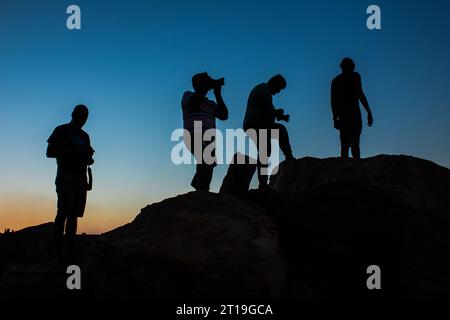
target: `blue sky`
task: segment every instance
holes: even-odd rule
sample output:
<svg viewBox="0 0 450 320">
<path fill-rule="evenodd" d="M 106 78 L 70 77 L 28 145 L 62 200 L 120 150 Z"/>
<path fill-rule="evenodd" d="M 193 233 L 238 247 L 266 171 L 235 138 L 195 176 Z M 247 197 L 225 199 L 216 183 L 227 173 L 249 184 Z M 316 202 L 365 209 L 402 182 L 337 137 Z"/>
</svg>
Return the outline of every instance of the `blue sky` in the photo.
<svg viewBox="0 0 450 320">
<path fill-rule="evenodd" d="M 333 129 L 329 101 L 330 80 L 339 72 L 339 61 L 347 55 L 355 60 L 376 121 L 371 129 L 364 128 L 362 139 L 362 155 L 366 157 L 378 154 L 407 154 L 425 158 L 450 168 L 450 112 L 448 100 L 450 56 L 450 3 L 446 1 L 244 1 L 44 1 L 2 0 L 0 4 L 0 120 L 1 151 L 0 164 L 0 229 L 9 226 L 17 227 L 50 220 L 54 217 L 56 196 L 54 192 L 55 161 L 45 158 L 46 140 L 55 126 L 69 121 L 74 104 L 85 103 L 90 109 L 91 115 L 85 129 L 90 135 L 95 151 L 95 191 L 89 195 L 89 205 L 81 226 L 81 231 L 100 232 L 130 220 L 147 204 L 188 191 L 194 166 L 173 166 L 169 156 L 174 143 L 170 141 L 171 132 L 181 126 L 180 98 L 183 92 L 189 89 L 191 76 L 196 72 L 207 71 L 213 76 L 227 78 L 223 94 L 230 110 L 230 120 L 218 124 L 221 129 L 241 127 L 248 94 L 253 86 L 278 73 L 285 75 L 289 86 L 273 101 L 292 115 L 288 126 L 295 156 L 331 157 L 339 154 L 339 134 Z M 371 4 L 379 4 L 382 14 L 382 31 L 369 31 L 366 27 L 366 8 Z M 80 5 L 82 17 L 82 30 L 69 31 L 66 27 L 66 7 L 71 4 Z M 217 191 L 227 168 L 221 165 L 214 174 L 213 191 Z"/>
</svg>

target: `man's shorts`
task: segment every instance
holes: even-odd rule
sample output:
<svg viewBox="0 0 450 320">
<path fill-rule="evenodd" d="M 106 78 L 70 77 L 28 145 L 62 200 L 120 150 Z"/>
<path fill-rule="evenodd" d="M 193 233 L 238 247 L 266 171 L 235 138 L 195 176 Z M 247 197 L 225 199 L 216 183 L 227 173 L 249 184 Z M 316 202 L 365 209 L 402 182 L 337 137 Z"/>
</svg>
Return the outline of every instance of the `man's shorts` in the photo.
<svg viewBox="0 0 450 320">
<path fill-rule="evenodd" d="M 205 165 L 215 167 L 217 164 L 215 149 L 216 145 L 215 139 L 215 135 L 211 141 L 195 141 L 195 136 L 193 131 L 189 131 L 185 130 L 183 140 L 185 145 L 189 151 L 194 157 L 199 164 L 200 161 Z M 208 147 L 211 154 L 206 154 L 206 156 L 210 156 L 212 157 L 206 160 L 204 156 L 205 149 Z M 201 143 L 201 146 L 196 151 L 196 143 Z M 201 152 L 197 155 L 196 152 Z M 203 137 L 203 135 L 200 136 Z"/>
<path fill-rule="evenodd" d="M 58 198 L 57 205 L 57 214 L 61 216 L 68 217 L 83 217 L 85 209 L 87 197 L 87 184 L 86 177 L 82 175 L 75 175 L 69 174 L 67 175 L 58 175 L 55 182 L 56 184 L 56 190 Z"/>
</svg>

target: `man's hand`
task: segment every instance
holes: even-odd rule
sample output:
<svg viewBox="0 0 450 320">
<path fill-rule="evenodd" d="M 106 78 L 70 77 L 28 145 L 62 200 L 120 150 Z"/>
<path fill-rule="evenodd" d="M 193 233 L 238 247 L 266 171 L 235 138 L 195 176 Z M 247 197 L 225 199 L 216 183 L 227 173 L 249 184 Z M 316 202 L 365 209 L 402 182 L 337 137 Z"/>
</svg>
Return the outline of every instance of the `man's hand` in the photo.
<svg viewBox="0 0 450 320">
<path fill-rule="evenodd" d="M 370 128 L 373 124 L 373 118 L 371 113 L 369 113 L 368 116 L 368 125 Z"/>
<path fill-rule="evenodd" d="M 91 165 L 94 164 L 94 159 L 92 158 L 95 151 L 91 146 L 88 146 L 83 148 L 83 153 L 86 159 L 86 161 L 87 165 Z"/>
<path fill-rule="evenodd" d="M 84 148 L 84 152 L 89 156 L 93 156 L 93 155 L 95 151 L 91 146 L 86 147 Z"/>
<path fill-rule="evenodd" d="M 284 109 L 275 109 L 275 116 L 278 121 L 282 121 L 289 122 L 290 116 L 284 114 Z"/>
<path fill-rule="evenodd" d="M 216 97 L 218 96 L 222 96 L 221 95 L 222 86 L 226 83 L 225 82 L 223 79 L 221 84 L 219 81 L 213 88 L 213 92 Z"/>
<path fill-rule="evenodd" d="M 276 117 L 279 117 L 284 115 L 284 109 L 278 108 L 280 109 L 275 109 L 275 113 Z"/>
</svg>

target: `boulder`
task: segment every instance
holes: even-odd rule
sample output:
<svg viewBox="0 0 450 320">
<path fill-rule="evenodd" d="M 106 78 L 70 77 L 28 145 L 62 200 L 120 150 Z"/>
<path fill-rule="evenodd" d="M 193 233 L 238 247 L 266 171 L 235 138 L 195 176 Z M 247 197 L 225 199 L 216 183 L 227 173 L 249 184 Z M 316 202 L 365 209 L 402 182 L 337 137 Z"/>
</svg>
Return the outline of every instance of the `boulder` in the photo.
<svg viewBox="0 0 450 320">
<path fill-rule="evenodd" d="M 53 223 L 46 223 L 41 225 L 30 227 L 14 232 L 3 234 L 0 238 L 0 277 L 4 267 L 8 266 L 29 263 L 34 263 L 44 261 L 50 257 L 53 253 L 52 241 L 53 237 Z"/>
<path fill-rule="evenodd" d="M 233 157 L 232 161 L 229 166 L 227 173 L 223 181 L 222 185 L 220 189 L 220 193 L 227 194 L 231 194 L 240 195 L 244 194 L 249 190 L 251 181 L 256 170 L 256 160 L 246 155 L 240 153 L 236 153 Z"/>
<path fill-rule="evenodd" d="M 78 253 L 82 258 L 79 263 L 82 271 L 82 296 L 87 298 L 148 299 L 169 299 L 213 301 L 248 300 L 267 300 L 278 299 L 285 284 L 283 263 L 279 251 L 277 230 L 271 219 L 264 215 L 264 210 L 256 205 L 248 203 L 233 196 L 216 194 L 205 192 L 192 192 L 148 206 L 130 223 L 97 238 L 89 240 L 90 244 L 78 248 Z M 32 288 L 42 288 L 40 298 L 53 298 L 55 294 L 65 298 L 60 293 L 66 284 L 61 277 L 61 269 L 47 264 L 37 264 L 14 266 L 6 270 L 0 285 L 0 293 L 13 297 L 33 296 L 37 292 Z"/>
<path fill-rule="evenodd" d="M 280 196 L 298 203 L 291 210 L 290 217 L 284 217 L 286 229 L 279 232 L 287 237 L 284 250 L 289 256 L 290 265 L 301 271 L 301 276 L 311 282 L 317 296 L 326 298 L 345 297 L 359 298 L 366 297 L 415 298 L 450 297 L 450 219 L 450 170 L 428 161 L 408 156 L 390 156 L 382 155 L 362 160 L 345 160 L 338 158 L 323 159 L 305 158 L 281 165 L 278 173 L 271 181 L 271 186 Z M 371 265 L 378 265 L 381 269 L 383 290 L 369 291 L 366 286 L 367 268 Z"/>
<path fill-rule="evenodd" d="M 450 170 L 429 161 L 407 156 L 380 156 L 360 160 L 302 158 L 281 164 L 277 175 L 272 177 L 269 191 L 250 190 L 246 192 L 233 181 L 238 175 L 231 173 L 226 184 L 229 191 L 238 191 L 237 195 L 191 192 L 145 207 L 131 223 L 99 236 L 80 236 L 77 242 L 78 263 L 82 271 L 82 291 L 69 292 L 65 287 L 66 269 L 52 264 L 52 224 L 47 224 L 0 236 L 0 297 L 17 298 L 104 298 L 193 301 L 254 301 L 322 299 L 409 299 L 450 298 Z M 368 290 L 366 283 L 368 266 L 381 267 L 381 290 Z"/>
<path fill-rule="evenodd" d="M 107 272 L 116 273 L 112 282 L 119 281 L 120 294 L 135 295 L 137 285 L 140 296 L 159 298 L 191 298 L 219 300 L 224 299 L 273 299 L 278 297 L 284 284 L 284 271 L 278 249 L 278 236 L 276 228 L 272 221 L 262 213 L 262 209 L 256 206 L 252 206 L 236 197 L 205 192 L 192 192 L 145 207 L 132 223 L 104 235 L 104 239 L 118 248 L 118 255 L 108 262 Z"/>
</svg>

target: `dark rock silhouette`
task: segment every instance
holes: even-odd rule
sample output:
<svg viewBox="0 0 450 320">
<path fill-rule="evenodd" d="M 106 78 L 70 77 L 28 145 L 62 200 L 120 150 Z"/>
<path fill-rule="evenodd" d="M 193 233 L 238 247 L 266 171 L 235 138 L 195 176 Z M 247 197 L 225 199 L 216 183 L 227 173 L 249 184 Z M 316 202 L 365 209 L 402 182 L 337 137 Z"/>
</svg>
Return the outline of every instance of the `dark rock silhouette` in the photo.
<svg viewBox="0 0 450 320">
<path fill-rule="evenodd" d="M 270 299 L 277 298 L 284 283 L 284 271 L 278 251 L 278 244 L 276 227 L 270 219 L 260 213 L 262 209 L 231 196 L 224 196 L 206 192 L 195 192 L 169 199 L 144 208 L 132 223 L 106 234 L 104 238 L 115 244 L 121 253 L 116 259 L 116 264 L 110 265 L 111 271 L 124 270 L 122 277 L 119 281 L 124 283 L 129 295 L 136 295 L 135 287 L 128 283 L 138 283 L 143 289 L 142 294 L 156 298 L 182 298 L 221 299 L 229 297 L 241 298 Z M 123 287 L 119 293 L 123 295 Z M 143 269 L 136 269 L 136 265 Z"/>
<path fill-rule="evenodd" d="M 255 159 L 252 159 L 248 156 L 240 153 L 236 153 L 233 157 L 232 163 L 230 164 L 226 175 L 224 179 L 220 189 L 220 193 L 229 194 L 233 194 L 237 195 L 246 193 L 250 189 L 250 184 L 257 167 Z"/>
<path fill-rule="evenodd" d="M 0 238 L 2 277 L 0 284 L 0 297 L 49 297 L 175 299 L 197 300 L 246 299 L 314 299 L 450 298 L 450 171 L 431 162 L 407 156 L 378 156 L 362 160 L 323 159 L 305 158 L 281 164 L 279 172 L 271 181 L 271 190 L 262 191 L 254 190 L 233 195 L 192 192 L 148 206 L 129 224 L 97 237 L 80 237 L 77 248 L 83 273 L 81 293 L 69 292 L 65 287 L 66 271 L 51 265 L 47 258 L 51 249 L 51 224 L 16 232 Z M 382 290 L 369 291 L 366 286 L 368 265 L 380 265 Z M 28 245 L 12 246 L 21 242 Z"/>
<path fill-rule="evenodd" d="M 55 252 L 54 243 L 54 223 L 47 223 L 40 225 L 26 228 L 0 237 L 0 299 L 14 299 L 18 298 L 23 299 L 52 299 L 71 298 L 81 295 L 77 292 L 69 292 L 65 285 L 67 277 L 66 269 L 54 263 Z M 86 260 L 90 259 L 90 255 L 89 248 L 92 251 L 100 251 L 97 244 L 99 236 L 77 235 L 77 248 L 80 252 L 82 257 L 81 264 L 84 265 Z"/>
<path fill-rule="evenodd" d="M 3 267 L 20 264 L 33 263 L 48 260 L 53 254 L 52 248 L 53 234 L 53 223 L 47 223 L 37 226 L 30 227 L 14 232 L 15 233 L 4 234 L 0 239 L 0 276 Z"/>
<path fill-rule="evenodd" d="M 407 156 L 380 156 L 362 160 L 323 159 L 305 158 L 289 164 L 282 164 L 278 175 L 272 179 L 271 187 L 286 198 L 297 201 L 298 206 L 285 221 L 294 220 L 286 224 L 288 230 L 280 231 L 281 235 L 288 235 L 286 252 L 290 255 L 291 266 L 303 268 L 306 260 L 311 272 L 307 278 L 314 280 L 312 285 L 319 297 L 388 297 L 417 298 L 450 297 L 450 198 L 450 171 L 431 162 Z M 380 265 L 382 272 L 382 291 L 369 291 L 366 287 L 366 267 L 373 264 Z"/>
<path fill-rule="evenodd" d="M 277 299 L 284 284 L 284 270 L 278 250 L 277 230 L 272 221 L 261 213 L 262 209 L 232 196 L 222 195 L 205 192 L 193 192 L 154 204 L 143 209 L 133 222 L 103 235 L 89 248 L 84 248 L 83 256 L 89 257 L 81 264 L 84 278 L 83 287 L 89 297 L 110 298 L 194 299 L 218 300 L 232 297 L 238 299 Z M 39 274 L 47 274 L 43 278 L 56 284 L 58 276 L 48 277 L 49 270 L 47 266 L 39 268 L 32 266 L 25 269 L 12 268 L 6 271 L 2 284 L 20 295 L 24 288 L 12 287 L 12 283 L 27 274 L 28 282 L 16 281 L 23 285 L 31 287 L 41 287 Z M 55 291 L 60 291 L 66 284 L 61 280 Z M 34 281 L 30 280 L 30 274 L 34 274 Z"/>
</svg>

